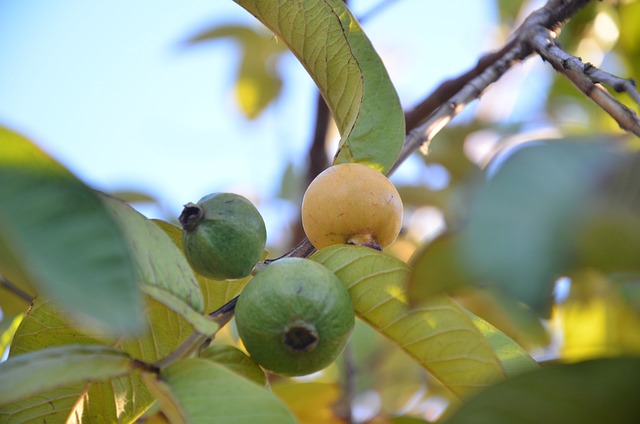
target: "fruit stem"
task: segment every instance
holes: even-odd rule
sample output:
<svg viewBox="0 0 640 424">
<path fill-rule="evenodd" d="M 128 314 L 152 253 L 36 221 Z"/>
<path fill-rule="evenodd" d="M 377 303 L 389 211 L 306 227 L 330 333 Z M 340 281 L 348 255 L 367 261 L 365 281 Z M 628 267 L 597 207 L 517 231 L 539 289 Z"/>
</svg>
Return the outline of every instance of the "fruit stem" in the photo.
<svg viewBox="0 0 640 424">
<path fill-rule="evenodd" d="M 152 366 L 159 370 L 177 360 L 188 356 L 197 350 L 205 349 L 211 342 L 214 336 L 210 337 L 205 336 L 197 332 L 193 332 L 190 337 L 166 357 L 162 359 Z M 215 311 L 209 314 L 209 319 L 219 324 L 218 331 L 230 321 L 233 315 L 238 297 L 236 296 Z"/>
</svg>

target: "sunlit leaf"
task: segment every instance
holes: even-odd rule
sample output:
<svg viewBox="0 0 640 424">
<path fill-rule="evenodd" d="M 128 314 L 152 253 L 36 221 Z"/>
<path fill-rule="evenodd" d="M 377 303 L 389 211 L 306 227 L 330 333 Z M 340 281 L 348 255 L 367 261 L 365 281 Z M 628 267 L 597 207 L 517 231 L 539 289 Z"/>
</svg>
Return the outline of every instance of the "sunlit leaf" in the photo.
<svg viewBox="0 0 640 424">
<path fill-rule="evenodd" d="M 455 292 L 455 300 L 467 310 L 493 325 L 509 337 L 528 350 L 547 346 L 551 340 L 551 335 L 538 315 L 533 310 L 523 303 L 503 295 L 496 290 L 489 288 L 482 288 L 472 287 Z"/>
<path fill-rule="evenodd" d="M 404 115 L 397 95 L 382 62 L 359 25 L 341 0 L 297 0 L 285 2 L 277 2 L 270 0 L 235 0 L 275 33 L 297 57 L 316 83 L 334 117 L 341 135 L 339 151 L 335 159 L 336 163 L 347 162 L 360 162 L 384 172 L 388 171 L 395 161 L 404 141 Z"/>
<path fill-rule="evenodd" d="M 119 227 L 95 193 L 26 139 L 15 133 L 0 127 L 0 248 L 0 272 L 12 282 L 22 288 L 31 287 L 27 292 L 33 295 L 33 289 L 53 299 L 71 313 L 91 324 L 99 326 L 114 333 L 130 333 L 140 330 L 142 324 L 141 299 L 129 248 Z"/>
<path fill-rule="evenodd" d="M 51 302 L 37 300 L 23 320 L 17 331 L 11 346 L 11 357 L 52 347 L 78 344 L 89 345 L 101 344 L 119 347 L 131 357 L 149 363 L 153 363 L 166 356 L 191 335 L 192 327 L 178 315 L 152 299 L 148 298 L 145 310 L 149 328 L 149 332 L 144 336 L 123 340 L 110 339 L 100 334 L 89 334 L 79 331 L 77 322 L 73 326 L 59 309 L 55 308 Z M 7 415 L 18 421 L 23 422 L 19 417 L 38 417 L 45 415 L 55 422 L 64 420 L 72 413 L 79 417 L 79 421 L 90 420 L 93 414 L 100 413 L 103 420 L 110 422 L 129 422 L 134 420 L 150 406 L 153 399 L 139 379 L 138 374 L 135 373 L 104 382 L 82 383 L 54 390 L 25 400 L 4 411 Z M 41 405 L 44 397 L 50 404 L 44 411 Z"/>
<path fill-rule="evenodd" d="M 343 424 L 345 421 L 336 415 L 336 407 L 341 395 L 341 391 L 338 385 L 327 383 L 302 383 L 291 381 L 283 381 L 272 386 L 273 391 L 289 408 L 295 416 L 298 422 L 308 424 Z"/>
<path fill-rule="evenodd" d="M 256 423 L 275 424 L 295 423 L 296 421 L 282 402 L 269 390 L 209 360 L 193 358 L 175 362 L 162 370 L 159 379 L 149 375 L 145 376 L 145 381 L 151 391 L 160 402 L 160 407 L 171 423 L 207 423 L 252 424 Z"/>
<path fill-rule="evenodd" d="M 634 1 L 619 5 L 618 15 L 620 36 L 619 42 L 615 49 L 618 50 L 620 59 L 624 61 L 627 65 L 626 73 L 626 77 L 637 76 L 640 69 L 640 47 L 637 42 L 640 36 L 640 29 L 635 23 L 640 17 L 640 2 Z"/>
<path fill-rule="evenodd" d="M 486 321 L 470 313 L 469 315 L 478 329 L 487 339 L 496 353 L 501 363 L 507 377 L 512 377 L 521 373 L 539 368 L 538 363 L 518 344 L 502 332 Z"/>
<path fill-rule="evenodd" d="M 251 277 L 250 276 L 239 280 L 229 280 L 221 281 L 209 279 L 194 272 L 204 298 L 205 310 L 210 313 L 216 310 L 238 295 Z M 178 227 L 165 221 L 157 220 L 152 221 L 163 229 L 176 245 L 182 252 L 182 230 Z"/>
<path fill-rule="evenodd" d="M 81 393 L 85 385 L 83 382 L 49 391 L 43 394 L 33 396 L 27 399 L 0 406 L 0 422 L 6 423 L 39 424 L 44 422 L 59 423 L 67 422 L 70 413 L 74 408 L 78 399 L 78 393 Z"/>
<path fill-rule="evenodd" d="M 69 384 L 93 380 L 98 381 L 117 377 L 131 372 L 133 368 L 132 360 L 126 354 L 119 350 L 105 346 L 68 345 L 41 350 L 13 357 L 0 365 L 0 405 L 4 405 Z"/>
<path fill-rule="evenodd" d="M 242 58 L 236 78 L 235 91 L 238 103 L 243 113 L 250 119 L 254 119 L 280 94 L 282 86 L 282 79 L 277 69 L 277 58 L 287 50 L 285 45 L 276 42 L 273 35 L 265 31 L 257 31 L 246 26 L 224 25 L 207 30 L 187 40 L 189 44 L 197 44 L 222 38 L 231 38 L 238 42 L 242 49 Z"/>
<path fill-rule="evenodd" d="M 17 329 L 23 317 L 21 314 L 17 316 L 3 316 L 3 318 L 0 322 L 0 358 L 2 356 L 10 344 Z"/>
<path fill-rule="evenodd" d="M 435 296 L 414 309 L 409 307 L 406 295 L 406 279 L 410 270 L 403 262 L 366 247 L 339 245 L 324 249 L 314 254 L 312 258 L 334 271 L 347 287 L 351 296 L 357 315 L 394 342 L 417 361 L 434 377 L 457 396 L 466 396 L 479 388 L 488 386 L 505 375 L 496 354 L 487 340 L 476 327 L 466 312 L 447 296 Z"/>
<path fill-rule="evenodd" d="M 204 301 L 200 287 L 185 257 L 175 244 L 158 226 L 126 204 L 115 199 L 105 197 L 104 202 L 127 234 L 127 240 L 131 248 L 142 284 L 142 291 L 181 315 L 191 323 L 201 334 L 212 335 L 217 331 L 218 325 L 207 319 L 204 315 Z"/>
<path fill-rule="evenodd" d="M 213 345 L 201 351 L 199 357 L 203 359 L 207 359 L 223 365 L 227 368 L 259 384 L 264 386 L 267 382 L 265 374 L 258 364 L 243 352 L 235 347 L 227 345 Z"/>
<path fill-rule="evenodd" d="M 481 424 L 527 424 L 550 423 L 577 424 L 623 424 L 640 422 L 640 410 L 637 398 L 637 385 L 640 380 L 640 358 L 617 358 L 615 359 L 602 359 L 567 365 L 558 365 L 523 374 L 499 383 L 470 400 L 451 416 L 443 420 L 443 424 L 464 424 L 468 423 Z"/>
<path fill-rule="evenodd" d="M 604 274 L 588 268 L 571 274 L 571 284 L 569 293 L 565 300 L 557 305 L 554 312 L 554 322 L 558 329 L 563 335 L 563 341 L 560 351 L 562 357 L 572 361 L 604 356 L 630 354 L 636 355 L 640 354 L 640 316 L 624 298 L 621 287 Z"/>
</svg>

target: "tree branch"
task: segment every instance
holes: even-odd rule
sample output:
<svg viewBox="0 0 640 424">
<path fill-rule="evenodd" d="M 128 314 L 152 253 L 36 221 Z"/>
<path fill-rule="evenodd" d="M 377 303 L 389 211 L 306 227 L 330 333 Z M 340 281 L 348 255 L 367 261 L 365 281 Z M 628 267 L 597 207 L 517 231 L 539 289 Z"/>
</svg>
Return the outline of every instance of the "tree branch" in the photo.
<svg viewBox="0 0 640 424">
<path fill-rule="evenodd" d="M 581 59 L 567 53 L 556 44 L 551 33 L 544 28 L 538 27 L 530 41 L 531 45 L 540 56 L 551 64 L 557 72 L 562 74 L 587 96 L 617 121 L 621 128 L 640 137 L 640 120 L 634 112 L 621 103 L 602 87 L 601 83 L 607 84 L 619 92 L 626 91 L 636 102 L 640 104 L 640 95 L 632 82 L 607 73 L 588 63 L 583 63 Z"/>
<path fill-rule="evenodd" d="M 622 128 L 640 137 L 640 121 L 635 113 L 612 97 L 599 83 L 604 83 L 619 91 L 625 91 L 640 105 L 640 96 L 633 80 L 625 80 L 600 70 L 589 64 L 583 64 L 581 60 L 566 53 L 555 44 L 553 37 L 570 18 L 593 0 L 549 0 L 545 6 L 531 13 L 518 29 L 514 33 L 511 39 L 503 48 L 480 59 L 474 68 L 454 79 L 447 80 L 413 110 L 405 114 L 408 134 L 399 157 L 389 175 L 415 150 L 419 148 L 426 153 L 429 143 L 438 132 L 469 103 L 479 97 L 488 86 L 499 79 L 512 66 L 535 52 L 553 65 L 555 69 L 569 78 L 573 83 L 617 121 Z"/>
<path fill-rule="evenodd" d="M 430 142 L 437 133 L 470 102 L 478 98 L 489 85 L 496 81 L 516 62 L 523 56 L 527 54 L 527 47 L 516 42 L 509 50 L 478 74 L 463 85 L 452 97 L 435 109 L 425 121 L 409 132 L 397 161 L 388 173 L 390 174 L 395 171 L 399 165 L 407 159 L 413 151 L 419 148 L 426 154 Z M 470 73 L 466 73 L 462 78 L 466 79 Z"/>
</svg>

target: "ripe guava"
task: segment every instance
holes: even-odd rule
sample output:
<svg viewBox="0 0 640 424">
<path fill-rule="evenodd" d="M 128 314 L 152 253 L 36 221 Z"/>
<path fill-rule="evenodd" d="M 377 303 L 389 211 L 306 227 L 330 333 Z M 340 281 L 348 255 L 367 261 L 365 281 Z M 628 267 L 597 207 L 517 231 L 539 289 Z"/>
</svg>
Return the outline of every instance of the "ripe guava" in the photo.
<svg viewBox="0 0 640 424">
<path fill-rule="evenodd" d="M 364 245 L 380 249 L 389 245 L 396 239 L 402 226 L 403 206 L 400 196 L 394 185 L 380 172 L 364 165 L 356 163 L 344 163 L 327 168 L 312 181 L 305 193 L 302 204 L 302 221 L 305 233 L 317 250 L 336 244 L 349 244 Z"/>
<path fill-rule="evenodd" d="M 213 193 L 202 198 L 196 204 L 190 203 L 186 204 L 179 218 L 183 228 L 182 245 L 186 257 L 193 269 L 198 273 L 206 277 L 219 280 L 243 278 L 250 274 L 262 255 L 266 244 L 266 230 L 264 221 L 256 207 L 245 197 L 232 193 Z"/>
<path fill-rule="evenodd" d="M 272 263 L 250 280 L 239 296 L 235 310 L 235 319 L 239 335 L 251 357 L 264 368 L 274 373 L 287 376 L 296 376 L 309 374 L 325 368 L 335 360 L 345 347 L 355 324 L 355 315 L 349 294 L 340 279 L 326 267 L 311 260 L 298 258 L 285 258 Z"/>
</svg>

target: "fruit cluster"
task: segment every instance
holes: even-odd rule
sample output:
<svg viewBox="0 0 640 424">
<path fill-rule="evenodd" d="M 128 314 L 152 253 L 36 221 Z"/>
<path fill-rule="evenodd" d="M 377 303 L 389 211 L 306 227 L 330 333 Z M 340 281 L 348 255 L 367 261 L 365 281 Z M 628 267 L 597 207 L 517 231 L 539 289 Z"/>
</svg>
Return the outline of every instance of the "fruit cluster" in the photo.
<svg viewBox="0 0 640 424">
<path fill-rule="evenodd" d="M 250 279 L 237 300 L 235 318 L 239 335 L 252 358 L 264 368 L 274 373 L 287 376 L 305 375 L 323 369 L 335 360 L 345 347 L 355 323 L 355 315 L 348 291 L 336 275 L 319 263 L 303 258 L 284 258 L 271 263 Z M 302 204 L 302 219 L 305 233 L 317 250 L 336 244 L 355 244 L 381 249 L 394 241 L 401 228 L 403 208 L 399 195 L 392 183 L 381 173 L 364 165 L 349 163 L 332 166 L 322 173 L 308 186 Z M 187 203 L 179 218 L 183 228 L 183 250 L 193 269 L 205 277 L 220 280 L 244 278 L 252 273 L 263 254 L 266 242 L 265 224 L 256 207 L 244 197 L 231 193 L 213 193 L 194 203 Z"/>
</svg>

